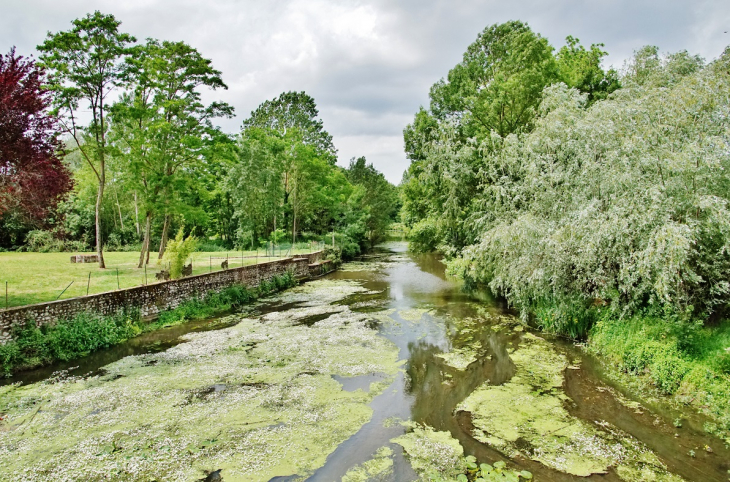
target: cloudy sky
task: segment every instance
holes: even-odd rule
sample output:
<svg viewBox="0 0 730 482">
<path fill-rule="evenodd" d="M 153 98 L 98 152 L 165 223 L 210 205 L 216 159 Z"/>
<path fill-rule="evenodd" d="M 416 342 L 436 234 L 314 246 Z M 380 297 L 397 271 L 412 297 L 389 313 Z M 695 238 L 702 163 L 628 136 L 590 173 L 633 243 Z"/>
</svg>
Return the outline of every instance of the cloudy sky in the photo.
<svg viewBox="0 0 730 482">
<path fill-rule="evenodd" d="M 464 50 L 487 25 L 514 19 L 526 21 L 559 49 L 568 34 L 577 37 L 585 44 L 604 42 L 609 53 L 607 64 L 620 67 L 636 48 L 650 43 L 664 51 L 688 50 L 709 60 L 717 57 L 730 42 L 730 5 L 727 0 L 616 0 L 612 1 L 582 0 L 448 0 L 380 0 L 366 1 L 332 0 L 0 0 L 0 51 L 7 52 L 14 44 L 21 55 L 37 54 L 34 47 L 43 41 L 47 31 L 69 30 L 71 20 L 97 9 L 122 21 L 122 29 L 140 39 L 151 38 L 186 41 L 211 60 L 221 72 L 230 90 L 215 92 L 205 98 L 226 101 L 236 108 L 237 118 L 221 123 L 225 131 L 237 132 L 241 122 L 258 104 L 287 90 L 305 91 L 316 99 L 326 129 L 332 134 L 343 166 L 351 157 L 364 155 L 394 183 L 398 183 L 408 163 L 403 152 L 402 130 L 420 106 L 428 103 L 428 88 L 460 60 Z"/>
</svg>

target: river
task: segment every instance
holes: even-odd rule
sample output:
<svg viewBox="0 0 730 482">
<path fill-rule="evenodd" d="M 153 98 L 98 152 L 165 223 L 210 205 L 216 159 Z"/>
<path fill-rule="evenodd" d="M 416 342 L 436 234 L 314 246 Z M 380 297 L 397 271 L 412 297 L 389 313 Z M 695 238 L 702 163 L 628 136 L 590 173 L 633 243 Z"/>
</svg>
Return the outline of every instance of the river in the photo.
<svg viewBox="0 0 730 482">
<path fill-rule="evenodd" d="M 660 403 L 649 403 L 610 381 L 600 364 L 571 343 L 528 330 L 506 308 L 483 292 L 469 292 L 447 276 L 437 256 L 408 254 L 405 243 L 388 243 L 373 253 L 324 278 L 267 299 L 235 315 L 159 330 L 75 362 L 26 373 L 0 388 L 0 480 L 303 480 L 322 481 L 387 480 L 404 481 L 437 476 L 450 481 L 468 454 L 485 463 L 504 462 L 515 473 L 526 469 L 539 481 L 602 480 L 655 480 L 728 481 L 730 453 L 719 440 L 704 433 L 700 416 L 678 413 Z"/>
</svg>

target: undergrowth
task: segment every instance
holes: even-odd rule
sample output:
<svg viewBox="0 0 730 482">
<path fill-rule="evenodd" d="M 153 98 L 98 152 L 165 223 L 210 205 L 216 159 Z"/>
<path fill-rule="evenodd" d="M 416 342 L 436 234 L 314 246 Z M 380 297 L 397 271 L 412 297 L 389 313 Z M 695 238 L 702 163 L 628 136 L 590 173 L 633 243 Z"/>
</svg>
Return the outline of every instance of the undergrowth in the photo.
<svg viewBox="0 0 730 482">
<path fill-rule="evenodd" d="M 143 333 L 165 327 L 183 323 L 190 320 L 208 318 L 233 309 L 266 295 L 294 286 L 297 282 L 291 272 L 261 282 L 257 287 L 250 289 L 240 285 L 231 286 L 219 292 L 209 292 L 203 296 L 189 299 L 173 310 L 164 311 L 152 322 L 143 321 L 138 310 L 120 312 L 110 316 L 105 316 L 83 313 L 69 320 L 60 320 L 56 324 L 37 326 L 33 320 L 22 326 L 16 327 L 12 333 L 13 341 L 0 345 L 0 376 L 10 376 L 12 373 L 51 364 L 57 361 L 67 361 L 85 356 L 95 351 L 115 345 Z"/>
<path fill-rule="evenodd" d="M 720 436 L 730 443 L 730 334 L 730 323 L 725 322 L 718 326 L 704 326 L 700 323 L 691 323 L 668 316 L 637 316 L 627 319 L 619 319 L 605 314 L 590 331 L 589 350 L 605 357 L 618 369 L 639 379 L 648 387 L 653 387 L 662 395 L 672 395 L 679 404 L 692 406 L 710 416 L 715 422 L 705 427 L 708 431 Z"/>
</svg>

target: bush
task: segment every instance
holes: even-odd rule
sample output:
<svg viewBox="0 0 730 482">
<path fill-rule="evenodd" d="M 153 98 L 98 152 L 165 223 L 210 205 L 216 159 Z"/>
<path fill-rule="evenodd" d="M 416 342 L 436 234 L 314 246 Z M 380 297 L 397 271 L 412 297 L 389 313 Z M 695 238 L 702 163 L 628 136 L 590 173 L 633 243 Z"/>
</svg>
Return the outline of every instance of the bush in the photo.
<svg viewBox="0 0 730 482">
<path fill-rule="evenodd" d="M 170 266 L 170 278 L 175 279 L 180 278 L 186 261 L 190 255 L 194 252 L 197 244 L 197 239 L 193 236 L 189 236 L 183 240 L 183 228 L 180 229 L 174 240 L 170 240 L 167 245 L 164 256 L 164 260 L 169 262 Z"/>
<path fill-rule="evenodd" d="M 27 251 L 44 253 L 55 252 L 83 252 L 88 250 L 88 245 L 83 241 L 74 241 L 70 240 L 64 241 L 55 237 L 53 231 L 43 230 L 32 230 L 26 236 L 26 247 Z"/>
<path fill-rule="evenodd" d="M 342 262 L 343 253 L 342 249 L 335 247 L 329 246 L 325 246 L 322 252 L 324 259 L 332 261 L 336 265 L 340 265 Z"/>
<path fill-rule="evenodd" d="M 32 321 L 13 330 L 13 340 L 0 346 L 0 368 L 5 375 L 9 375 L 13 370 L 28 369 L 49 364 L 55 361 L 65 361 L 87 355 L 91 352 L 117 344 L 142 332 L 139 313 L 135 311 L 106 317 L 83 313 L 70 320 L 62 320 L 54 325 L 44 325 L 40 328 Z"/>
<path fill-rule="evenodd" d="M 415 224 L 410 230 L 408 234 L 410 250 L 417 253 L 433 252 L 439 243 L 437 235 L 438 235 L 438 231 L 435 220 L 431 218 L 426 218 Z"/>
</svg>

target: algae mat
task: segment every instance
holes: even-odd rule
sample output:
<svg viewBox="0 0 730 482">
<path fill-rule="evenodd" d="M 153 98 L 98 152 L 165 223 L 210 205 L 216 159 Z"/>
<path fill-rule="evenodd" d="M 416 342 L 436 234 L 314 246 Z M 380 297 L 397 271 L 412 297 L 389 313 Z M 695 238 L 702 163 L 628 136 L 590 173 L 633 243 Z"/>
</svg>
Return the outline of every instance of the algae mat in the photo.
<svg viewBox="0 0 730 482">
<path fill-rule="evenodd" d="M 471 412 L 475 438 L 496 448 L 512 458 L 523 456 L 565 473 L 581 476 L 606 473 L 610 469 L 614 469 L 621 479 L 632 482 L 649 481 L 682 481 L 680 477 L 670 473 L 654 453 L 637 440 L 603 421 L 592 423 L 571 416 L 563 405 L 569 400 L 562 390 L 564 370 L 568 367 L 567 359 L 542 338 L 526 333 L 521 344 L 510 356 L 516 368 L 515 376 L 507 383 L 497 386 L 483 384 L 459 405 L 458 410 Z"/>
<path fill-rule="evenodd" d="M 264 481 L 279 475 L 308 475 L 325 463 L 326 456 L 370 419 L 372 411 L 368 404 L 390 381 L 372 384 L 369 391 L 346 392 L 331 375 L 352 376 L 384 372 L 391 380 L 399 368 L 397 347 L 368 326 L 369 316 L 354 312 L 336 302 L 366 290 L 355 282 L 322 280 L 300 286 L 278 296 L 278 302 L 308 301 L 305 306 L 254 318 L 241 318 L 237 325 L 216 331 L 186 335 L 186 341 L 164 352 L 125 358 L 104 368 L 104 374 L 87 378 L 62 378 L 25 386 L 11 385 L 0 389 L 0 474 L 13 480 L 198 480 L 219 469 L 224 480 Z M 309 327 L 295 322 L 315 312 L 333 314 Z M 326 308 L 315 309 L 313 300 L 328 304 Z"/>
</svg>

